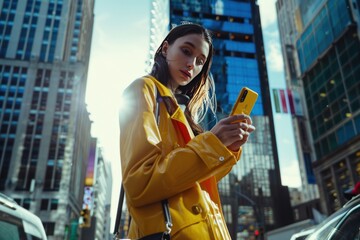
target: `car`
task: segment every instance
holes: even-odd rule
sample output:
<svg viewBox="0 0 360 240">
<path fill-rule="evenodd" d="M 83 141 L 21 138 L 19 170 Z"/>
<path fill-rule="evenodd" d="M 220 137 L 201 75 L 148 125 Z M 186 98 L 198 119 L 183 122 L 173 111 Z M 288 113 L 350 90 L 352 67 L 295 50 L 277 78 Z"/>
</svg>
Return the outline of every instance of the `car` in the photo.
<svg viewBox="0 0 360 240">
<path fill-rule="evenodd" d="M 306 240 L 360 240 L 360 195 L 355 196 L 349 201 L 340 209 L 328 217 L 314 229 L 313 233 L 309 234 L 306 238 Z"/>
<path fill-rule="evenodd" d="M 312 227 L 307 229 L 306 229 L 292 235 L 290 239 L 291 240 L 302 240 L 306 239 L 307 236 L 314 232 L 315 228 L 316 227 Z"/>
<path fill-rule="evenodd" d="M 32 213 L 28 210 L 19 205 L 12 199 L 4 194 L 0 193 L 0 240 L 36 240 L 48 240 L 45 232 L 44 227 L 39 217 Z"/>
</svg>

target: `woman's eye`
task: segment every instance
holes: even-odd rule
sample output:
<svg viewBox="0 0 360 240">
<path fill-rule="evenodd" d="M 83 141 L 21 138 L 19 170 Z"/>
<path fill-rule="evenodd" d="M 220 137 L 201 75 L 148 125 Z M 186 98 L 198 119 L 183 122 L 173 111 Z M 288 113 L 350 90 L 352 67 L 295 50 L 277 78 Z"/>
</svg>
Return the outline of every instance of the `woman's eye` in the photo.
<svg viewBox="0 0 360 240">
<path fill-rule="evenodd" d="M 203 59 L 199 59 L 196 61 L 197 65 L 204 65 L 205 61 Z"/>
<path fill-rule="evenodd" d="M 191 53 L 188 49 L 184 48 L 183 50 L 182 48 L 183 53 L 186 55 L 191 55 Z"/>
</svg>

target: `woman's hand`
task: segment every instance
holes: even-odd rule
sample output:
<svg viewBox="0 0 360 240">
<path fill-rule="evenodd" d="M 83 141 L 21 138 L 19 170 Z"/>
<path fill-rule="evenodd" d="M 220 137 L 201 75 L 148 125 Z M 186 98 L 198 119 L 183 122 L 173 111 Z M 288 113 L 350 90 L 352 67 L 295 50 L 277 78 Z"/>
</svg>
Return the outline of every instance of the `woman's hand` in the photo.
<svg viewBox="0 0 360 240">
<path fill-rule="evenodd" d="M 242 114 L 230 116 L 221 120 L 210 130 L 213 134 L 217 136 L 220 141 L 231 151 L 238 151 L 241 146 L 246 143 L 251 132 L 252 132 L 256 129 L 252 124 L 252 120 L 248 115 Z"/>
</svg>

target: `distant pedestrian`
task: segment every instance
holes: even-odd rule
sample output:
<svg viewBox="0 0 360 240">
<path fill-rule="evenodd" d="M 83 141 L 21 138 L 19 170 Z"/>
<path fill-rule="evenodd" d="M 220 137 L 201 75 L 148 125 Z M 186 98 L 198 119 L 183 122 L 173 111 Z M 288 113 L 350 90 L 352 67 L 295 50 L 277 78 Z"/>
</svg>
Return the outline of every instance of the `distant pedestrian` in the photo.
<svg viewBox="0 0 360 240">
<path fill-rule="evenodd" d="M 208 109 L 215 111 L 214 81 L 209 76 L 213 55 L 213 45 L 209 32 L 201 26 L 193 23 L 184 23 L 172 29 L 163 41 L 155 54 L 153 67 L 150 74 L 135 80 L 124 92 L 128 107 L 120 115 L 120 142 L 122 174 L 127 204 L 131 217 L 131 222 L 128 237 L 135 240 L 154 233 L 158 240 L 162 234 L 171 231 L 171 239 L 191 239 L 231 239 L 223 215 L 217 186 L 217 182 L 229 173 L 240 157 L 242 146 L 246 143 L 251 132 L 255 130 L 250 117 L 242 114 L 227 117 L 221 120 L 209 131 L 204 131 L 199 124 Z M 172 224 L 167 231 L 164 222 L 167 206 L 168 202 Z M 182 102 L 177 101 L 176 95 L 182 96 Z M 184 103 L 184 111 L 180 107 L 180 103 Z"/>
</svg>

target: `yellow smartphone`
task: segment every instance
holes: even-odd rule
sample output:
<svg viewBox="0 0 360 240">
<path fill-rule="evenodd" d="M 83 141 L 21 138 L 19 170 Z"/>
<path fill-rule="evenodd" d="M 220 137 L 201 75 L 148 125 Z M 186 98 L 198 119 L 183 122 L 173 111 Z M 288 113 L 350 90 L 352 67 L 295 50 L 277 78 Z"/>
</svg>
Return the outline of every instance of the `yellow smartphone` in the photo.
<svg viewBox="0 0 360 240">
<path fill-rule="evenodd" d="M 240 92 L 236 101 L 233 107 L 230 115 L 241 114 L 251 115 L 250 114 L 253 108 L 258 97 L 258 93 L 257 93 L 249 88 L 247 87 L 243 87 Z"/>
</svg>

